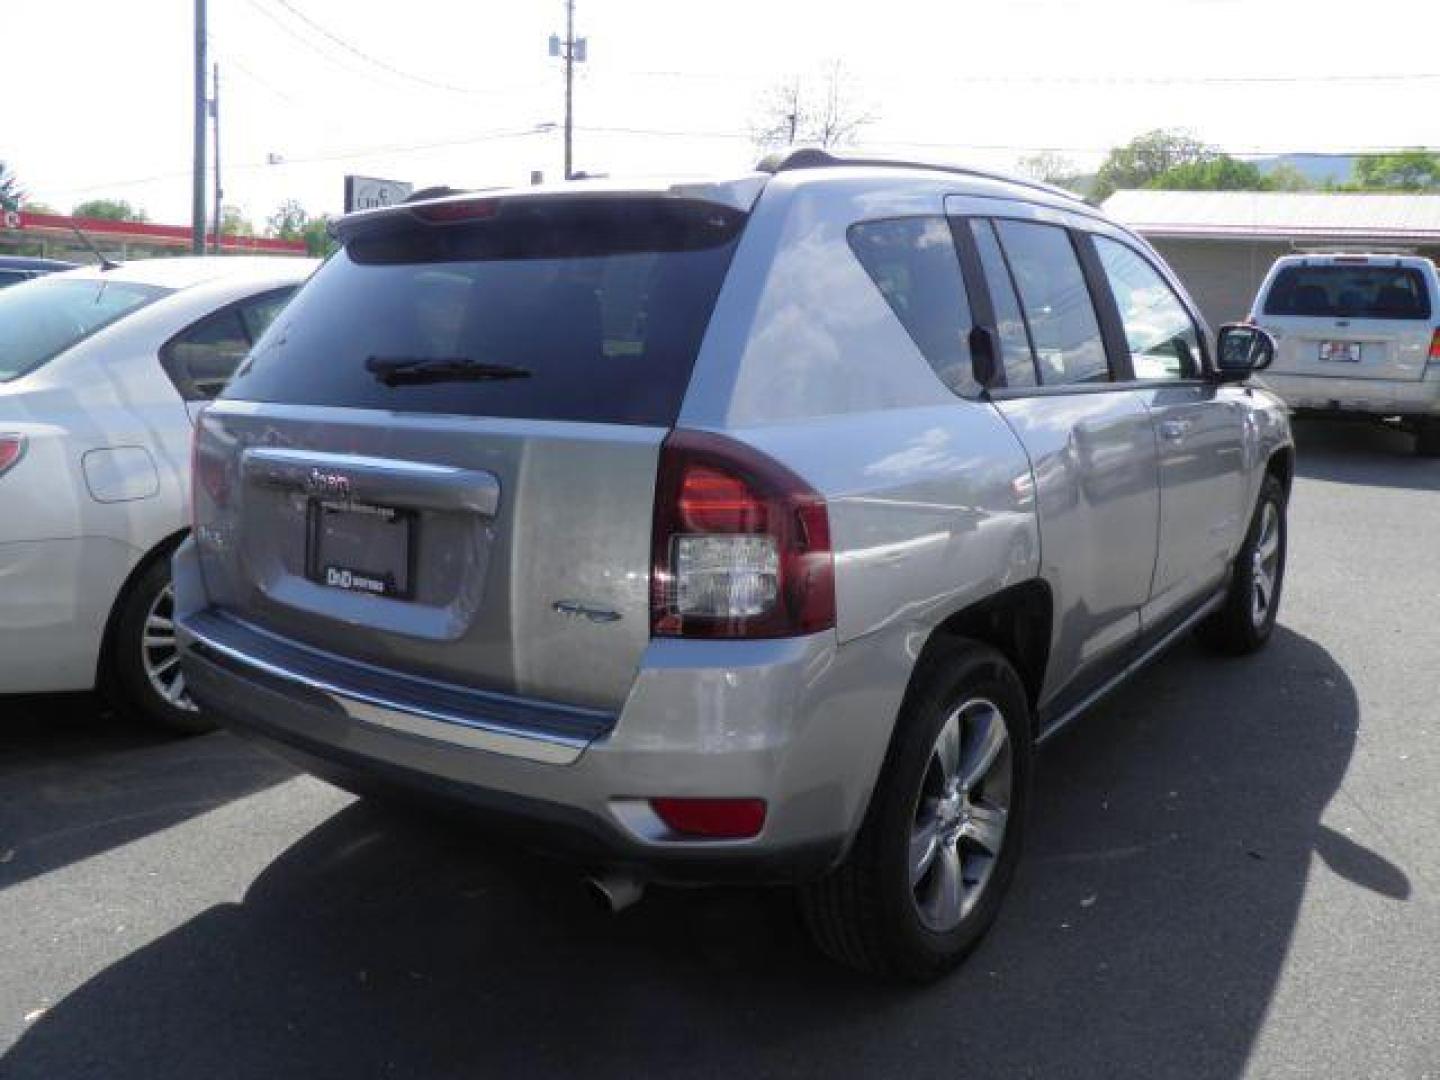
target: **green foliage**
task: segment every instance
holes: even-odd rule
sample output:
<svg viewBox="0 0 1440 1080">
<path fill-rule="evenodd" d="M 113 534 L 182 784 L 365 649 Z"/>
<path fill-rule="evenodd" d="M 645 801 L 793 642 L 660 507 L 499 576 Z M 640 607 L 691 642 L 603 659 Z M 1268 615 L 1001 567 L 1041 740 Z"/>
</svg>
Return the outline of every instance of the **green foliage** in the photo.
<svg viewBox="0 0 1440 1080">
<path fill-rule="evenodd" d="M 1440 191 L 1440 154 L 1417 148 L 1394 153 L 1361 157 L 1356 161 L 1356 181 L 1351 187 L 1359 190 L 1386 191 Z"/>
<path fill-rule="evenodd" d="M 231 205 L 224 205 L 221 211 L 220 231 L 222 236 L 231 236 L 248 237 L 256 235 L 253 224 L 245 218 L 242 211 L 239 207 Z"/>
<path fill-rule="evenodd" d="M 1270 184 L 1255 165 L 1223 154 L 1208 160 L 1190 162 L 1176 166 L 1160 174 L 1147 183 L 1145 187 L 1170 190 L 1259 191 L 1270 189 Z"/>
<path fill-rule="evenodd" d="M 1053 151 L 1041 151 L 1034 154 L 1021 157 L 1017 164 L 1018 170 L 1021 174 L 1042 182 L 1066 188 L 1073 191 L 1078 191 L 1081 185 L 1082 173 L 1073 161 Z"/>
<path fill-rule="evenodd" d="M 1296 167 L 1286 162 L 1281 162 L 1264 177 L 1269 190 L 1284 192 L 1299 192 L 1315 190 L 1317 185 Z"/>
<path fill-rule="evenodd" d="M 320 258 L 327 257 L 338 249 L 338 244 L 329 234 L 328 229 L 330 222 L 329 216 L 323 214 L 308 221 L 302 231 L 309 255 Z"/>
<path fill-rule="evenodd" d="M 289 199 L 279 205 L 267 220 L 267 231 L 270 236 L 286 240 L 297 240 L 303 237 L 305 229 L 309 222 L 309 214 L 299 200 Z"/>
<path fill-rule="evenodd" d="M 338 246 L 328 233 L 329 216 L 323 214 L 312 217 L 298 200 L 291 199 L 283 202 L 267 220 L 267 231 L 270 236 L 286 240 L 301 240 L 305 242 L 308 254 L 315 257 L 328 257 Z"/>
<path fill-rule="evenodd" d="M 114 221 L 133 222 L 146 222 L 150 219 L 143 209 L 134 207 L 126 200 L 101 198 L 84 201 L 74 206 L 72 210 L 72 216 Z"/>
<path fill-rule="evenodd" d="M 1121 188 L 1142 188 L 1165 173 L 1180 166 L 1201 163 L 1214 159 L 1218 154 L 1188 132 L 1178 129 L 1157 129 L 1136 137 L 1124 146 L 1111 151 L 1097 174 L 1093 196 L 1099 202 Z"/>
<path fill-rule="evenodd" d="M 21 187 L 17 178 L 8 163 L 0 159 L 0 210 L 10 211 L 18 210 L 25 197 L 25 193 Z"/>
</svg>

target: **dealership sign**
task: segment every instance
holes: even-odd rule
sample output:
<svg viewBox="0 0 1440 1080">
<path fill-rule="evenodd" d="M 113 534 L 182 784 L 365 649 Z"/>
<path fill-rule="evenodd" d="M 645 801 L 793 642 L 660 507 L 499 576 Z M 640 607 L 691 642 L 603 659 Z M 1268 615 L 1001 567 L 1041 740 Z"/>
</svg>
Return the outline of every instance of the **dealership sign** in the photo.
<svg viewBox="0 0 1440 1080">
<path fill-rule="evenodd" d="M 345 179 L 344 208 L 346 212 L 378 208 L 402 203 L 413 192 L 414 186 L 410 183 L 377 178 L 347 175 Z"/>
</svg>

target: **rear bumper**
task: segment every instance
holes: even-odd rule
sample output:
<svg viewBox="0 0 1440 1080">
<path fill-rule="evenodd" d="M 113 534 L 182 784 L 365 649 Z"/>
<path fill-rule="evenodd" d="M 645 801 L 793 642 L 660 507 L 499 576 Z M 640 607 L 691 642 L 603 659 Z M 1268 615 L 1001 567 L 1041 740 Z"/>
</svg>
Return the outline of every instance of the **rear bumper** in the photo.
<svg viewBox="0 0 1440 1080">
<path fill-rule="evenodd" d="M 1440 380 L 1435 378 L 1408 381 L 1292 375 L 1265 372 L 1259 380 L 1282 399 L 1290 409 L 1302 412 L 1347 412 L 1378 416 L 1440 416 Z"/>
<path fill-rule="evenodd" d="M 469 709 L 439 693 L 420 701 L 404 686 L 392 693 L 380 671 L 364 686 L 343 674 L 351 664 L 299 671 L 282 653 L 265 656 L 205 605 L 189 544 L 176 557 L 177 610 L 187 681 L 194 695 L 221 722 L 274 748 L 311 772 L 347 787 L 384 785 L 471 809 L 490 824 L 518 833 L 529 843 L 592 867 L 622 868 L 656 881 L 797 881 L 820 875 L 843 855 L 865 812 L 909 672 L 899 659 L 889 665 L 874 644 L 860 651 L 838 646 L 832 632 L 805 638 L 755 642 L 652 641 L 629 695 L 617 716 L 504 697 L 505 715 L 494 713 L 495 696 L 477 694 Z M 766 821 L 758 837 L 741 841 L 706 841 L 676 837 L 650 811 L 647 798 L 665 796 L 764 798 Z"/>
</svg>

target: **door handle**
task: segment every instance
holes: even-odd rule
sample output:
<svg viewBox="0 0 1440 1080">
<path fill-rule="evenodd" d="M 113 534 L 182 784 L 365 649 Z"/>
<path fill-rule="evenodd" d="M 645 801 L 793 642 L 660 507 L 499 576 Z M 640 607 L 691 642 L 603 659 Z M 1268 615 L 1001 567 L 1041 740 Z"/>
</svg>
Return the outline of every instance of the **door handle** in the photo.
<svg viewBox="0 0 1440 1080">
<path fill-rule="evenodd" d="M 1184 438 L 1192 426 L 1192 421 L 1186 420 L 1168 419 L 1161 422 L 1159 426 L 1159 431 L 1162 438 L 1172 441 L 1177 441 Z"/>
</svg>

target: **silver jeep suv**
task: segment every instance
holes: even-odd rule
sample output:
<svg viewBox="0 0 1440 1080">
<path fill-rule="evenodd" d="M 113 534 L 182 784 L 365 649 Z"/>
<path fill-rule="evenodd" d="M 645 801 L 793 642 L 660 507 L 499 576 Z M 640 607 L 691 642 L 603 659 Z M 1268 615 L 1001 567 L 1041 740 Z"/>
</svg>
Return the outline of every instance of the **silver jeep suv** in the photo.
<svg viewBox="0 0 1440 1080">
<path fill-rule="evenodd" d="M 968 170 L 835 159 L 802 150 L 727 182 L 616 186 L 601 182 L 463 195 L 353 214 L 336 227 L 343 247 L 297 295 L 197 426 L 194 533 L 174 561 L 177 618 L 191 692 L 217 717 L 346 788 L 435 794 L 578 861 L 617 905 L 647 882 L 757 881 L 798 884 L 806 922 L 825 951 L 858 967 L 923 979 L 956 964 L 990 924 L 1017 865 L 1036 746 L 1192 627 L 1224 652 L 1250 652 L 1270 636 L 1281 591 L 1293 450 L 1284 408 L 1246 380 L 1274 351 L 1262 329 L 1226 327 L 1215 349 L 1180 284 L 1144 242 L 1063 191 Z"/>
</svg>

